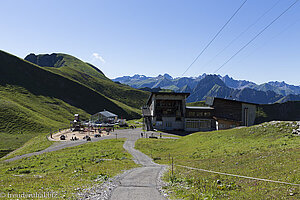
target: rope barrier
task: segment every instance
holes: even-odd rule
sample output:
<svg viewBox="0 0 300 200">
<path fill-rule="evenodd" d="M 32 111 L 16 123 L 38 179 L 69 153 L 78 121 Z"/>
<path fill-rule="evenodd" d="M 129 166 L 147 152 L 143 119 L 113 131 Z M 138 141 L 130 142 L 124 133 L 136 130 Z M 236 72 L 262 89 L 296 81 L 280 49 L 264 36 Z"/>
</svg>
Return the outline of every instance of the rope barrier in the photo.
<svg viewBox="0 0 300 200">
<path fill-rule="evenodd" d="M 300 186 L 300 184 L 284 182 L 282 181 L 277 181 L 266 179 L 251 177 L 239 175 L 225 173 L 221 172 L 217 172 L 215 171 L 202 169 L 196 168 L 180 165 L 175 165 L 177 166 L 185 168 L 194 170 L 203 171 L 205 172 L 218 174 L 230 176 L 242 178 L 257 180 L 269 182 L 271 182 L 285 184 L 297 186 Z"/>
</svg>

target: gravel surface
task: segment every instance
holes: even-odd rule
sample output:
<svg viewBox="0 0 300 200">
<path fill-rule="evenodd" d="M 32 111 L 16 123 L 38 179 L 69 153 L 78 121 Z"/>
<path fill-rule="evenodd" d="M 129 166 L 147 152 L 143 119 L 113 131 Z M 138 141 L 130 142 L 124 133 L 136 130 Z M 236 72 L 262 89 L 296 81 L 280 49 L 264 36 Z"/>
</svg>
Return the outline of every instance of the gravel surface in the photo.
<svg viewBox="0 0 300 200">
<path fill-rule="evenodd" d="M 65 148 L 70 147 L 76 146 L 87 143 L 89 141 L 83 140 L 79 140 L 75 141 L 68 141 L 58 142 L 45 149 L 41 151 L 30 153 L 4 160 L 4 162 L 9 162 L 17 160 L 28 157 L 35 155 L 39 155 L 44 153 L 49 152 L 60 150 Z M 104 137 L 92 139 L 92 143 L 93 142 L 106 139 L 111 139 L 116 137 L 114 135 L 110 135 Z"/>
<path fill-rule="evenodd" d="M 80 199 L 94 199 L 129 200 L 161 200 L 166 199 L 167 196 L 162 189 L 164 183 L 160 178 L 167 169 L 167 166 L 154 163 L 151 158 L 139 151 L 134 148 L 135 141 L 140 138 L 141 129 L 136 129 L 134 130 L 129 130 L 130 134 L 126 134 L 127 140 L 124 144 L 124 148 L 131 154 L 133 155 L 133 159 L 135 163 L 142 165 L 141 167 L 132 169 L 126 171 L 122 174 L 106 181 L 102 184 L 85 190 L 78 194 L 80 197 Z"/>
<path fill-rule="evenodd" d="M 78 192 L 77 194 L 79 199 L 102 199 L 104 200 L 109 199 L 114 200 L 118 199 L 123 200 L 162 200 L 169 196 L 162 190 L 162 186 L 166 184 L 161 179 L 163 173 L 167 170 L 167 166 L 154 163 L 151 158 L 134 148 L 135 143 L 141 136 L 141 127 L 136 129 L 131 129 L 117 130 L 111 134 L 111 135 L 99 138 L 93 138 L 91 142 L 107 139 L 120 138 L 127 138 L 127 139 L 123 146 L 133 157 L 134 162 L 142 166 L 141 167 L 128 170 L 121 174 L 105 181 L 100 179 L 95 181 L 94 187 L 84 189 L 78 188 Z M 39 155 L 48 152 L 56 151 L 64 148 L 76 146 L 87 143 L 86 139 L 76 141 L 66 141 L 57 143 L 44 150 L 19 156 L 5 160 L 5 162 L 8 162 L 35 155 Z M 162 138 L 167 138 L 178 139 L 175 137 L 164 137 Z M 102 182 L 100 184 L 96 182 Z"/>
</svg>

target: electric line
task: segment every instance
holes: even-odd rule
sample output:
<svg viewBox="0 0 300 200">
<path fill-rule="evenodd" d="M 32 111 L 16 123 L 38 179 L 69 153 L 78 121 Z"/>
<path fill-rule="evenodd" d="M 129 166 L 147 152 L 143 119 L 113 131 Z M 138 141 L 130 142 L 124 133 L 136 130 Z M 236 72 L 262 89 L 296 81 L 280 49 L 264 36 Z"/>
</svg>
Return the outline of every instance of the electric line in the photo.
<svg viewBox="0 0 300 200">
<path fill-rule="evenodd" d="M 217 37 L 227 25 L 238 12 L 243 6 L 247 1 L 248 0 L 245 0 L 241 5 L 227 21 L 217 33 L 212 39 L 204 48 L 193 61 L 184 72 L 181 76 L 183 76 L 190 68 L 198 59 L 205 51 Z"/>
<path fill-rule="evenodd" d="M 222 65 L 212 74 L 214 74 L 224 66 L 231 60 L 239 53 L 244 49 L 252 42 L 261 34 L 268 28 L 284 14 L 296 4 L 299 0 L 297 0 L 292 4 L 277 17 L 271 22 L 255 36 L 247 43 L 232 56 Z M 190 95 L 189 98 L 195 95 L 196 95 L 197 92 L 201 90 L 199 89 L 195 91 L 194 90 L 193 94 Z"/>
<path fill-rule="evenodd" d="M 251 43 L 260 35 L 266 30 L 276 21 L 290 9 L 300 0 L 297 0 L 292 4 L 277 17 L 270 23 L 264 28 L 256 35 L 247 43 L 241 48 L 233 55 L 224 63 L 216 70 L 213 73 L 215 74 L 217 72 L 229 62 L 238 54 L 244 49 Z"/>
<path fill-rule="evenodd" d="M 274 35 L 273 35 L 271 39 L 269 39 L 269 41 L 266 41 L 258 47 L 254 48 L 256 49 L 252 51 L 238 61 L 239 62 L 243 61 L 246 58 L 250 57 L 253 53 L 258 51 L 263 47 L 267 45 L 268 43 L 269 42 L 272 40 L 273 40 L 280 35 L 285 32 L 290 28 L 300 21 L 300 20 L 298 20 L 294 21 L 294 22 L 290 24 L 286 27 L 280 32 Z M 231 67 L 230 67 L 223 73 L 225 74 L 229 71 Z"/>
<path fill-rule="evenodd" d="M 218 53 L 209 61 L 205 64 L 205 66 L 209 65 L 212 61 L 214 61 L 216 57 L 217 57 L 222 53 L 237 40 L 251 28 L 258 22 L 267 14 L 282 0 L 278 0 L 274 5 L 265 12 L 258 18 L 257 19 L 256 21 L 249 26 L 235 38 L 226 46 Z"/>
</svg>

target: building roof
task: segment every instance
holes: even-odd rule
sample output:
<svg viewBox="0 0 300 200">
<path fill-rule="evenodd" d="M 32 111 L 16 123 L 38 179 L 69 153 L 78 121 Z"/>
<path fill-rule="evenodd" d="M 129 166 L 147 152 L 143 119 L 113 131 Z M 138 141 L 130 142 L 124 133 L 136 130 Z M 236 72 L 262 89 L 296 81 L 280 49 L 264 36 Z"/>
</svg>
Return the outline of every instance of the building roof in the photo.
<svg viewBox="0 0 300 200">
<path fill-rule="evenodd" d="M 215 108 L 211 107 L 202 107 L 190 106 L 186 106 L 186 109 L 190 109 L 201 110 L 212 110 Z"/>
<path fill-rule="evenodd" d="M 119 116 L 115 114 L 108 111 L 107 111 L 103 110 L 105 111 L 99 112 L 93 115 L 95 115 L 100 114 L 105 117 L 108 118 L 112 117 L 116 117 Z"/>
<path fill-rule="evenodd" d="M 258 104 L 247 102 L 240 101 L 231 99 L 220 98 L 216 97 L 207 97 L 205 103 L 210 106 L 213 106 L 215 98 L 216 99 L 222 100 L 230 102 L 235 102 L 247 104 L 258 105 Z"/>
<path fill-rule="evenodd" d="M 148 106 L 153 95 L 183 95 L 187 97 L 191 94 L 189 93 L 183 93 L 169 92 L 151 92 L 151 93 L 147 101 L 147 104 Z"/>
</svg>

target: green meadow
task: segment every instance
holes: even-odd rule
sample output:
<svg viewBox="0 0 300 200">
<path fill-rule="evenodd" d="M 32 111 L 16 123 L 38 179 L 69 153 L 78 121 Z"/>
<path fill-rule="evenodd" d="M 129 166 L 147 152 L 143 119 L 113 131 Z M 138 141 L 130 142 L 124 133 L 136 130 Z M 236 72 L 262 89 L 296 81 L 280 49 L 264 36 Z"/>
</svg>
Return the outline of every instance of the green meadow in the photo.
<svg viewBox="0 0 300 200">
<path fill-rule="evenodd" d="M 10 85 L 0 86 L 0 155 L 1 157 L 10 152 L 18 148 L 23 147 L 12 153 L 12 155 L 19 155 L 24 153 L 28 153 L 40 150 L 49 146 L 53 143 L 47 140 L 46 139 L 46 135 L 52 131 L 57 130 L 60 128 L 65 128 L 69 125 L 69 121 L 73 119 L 73 113 L 79 113 L 83 119 L 89 119 L 89 114 L 82 110 L 72 106 L 58 99 L 49 97 L 35 95 L 21 87 Z"/>
<path fill-rule="evenodd" d="M 40 155 L 26 158 L 9 163 L 3 162 L 0 163 L 0 194 L 22 194 L 23 192 L 27 194 L 34 193 L 54 193 L 58 199 L 75 199 L 77 193 L 96 184 L 100 184 L 109 178 L 123 172 L 123 171 L 137 166 L 132 160 L 132 156 L 126 152 L 123 148 L 124 139 L 111 139 L 86 144 Z"/>
<path fill-rule="evenodd" d="M 159 140 L 147 139 L 141 139 L 137 141 L 136 148 L 150 156 L 158 163 L 171 165 L 172 157 L 174 161 L 174 171 L 165 174 L 164 179 L 168 184 L 165 188 L 173 199 L 300 199 L 300 186 L 281 184 L 228 176 L 188 169 L 178 166 L 180 165 L 226 173 L 253 177 L 300 184 L 300 137 L 292 134 L 292 129 L 296 127 L 296 123 L 282 122 L 280 123 L 265 123 L 252 127 L 228 130 L 208 132 L 198 132 L 181 138 L 176 140 L 168 139 Z"/>
<path fill-rule="evenodd" d="M 0 158 L 13 150 L 19 149 L 8 157 L 41 150 L 53 144 L 46 140 L 46 135 L 55 130 L 68 127 L 76 112 L 81 115 L 81 120 L 88 120 L 90 115 L 105 109 L 117 114 L 121 117 L 131 119 L 140 117 L 140 110 L 108 97 L 104 96 L 101 92 L 101 87 L 98 92 L 90 85 L 86 85 L 89 81 L 82 77 L 86 77 L 92 80 L 97 80 L 95 84 L 102 82 L 108 83 L 102 87 L 113 93 L 114 87 L 123 87 L 122 94 L 115 95 L 121 99 L 125 99 L 128 93 L 128 101 L 137 105 L 138 103 L 129 98 L 131 92 L 140 94 L 139 103 L 146 99 L 147 93 L 133 89 L 127 86 L 121 86 L 109 80 L 100 70 L 73 57 L 64 54 L 63 66 L 55 66 L 60 68 L 53 67 L 53 69 L 67 70 L 63 72 L 66 77 L 52 72 L 45 67 L 41 67 L 0 50 L 0 62 L 1 60 L 0 72 Z M 82 78 L 79 81 L 78 77 Z"/>
</svg>

